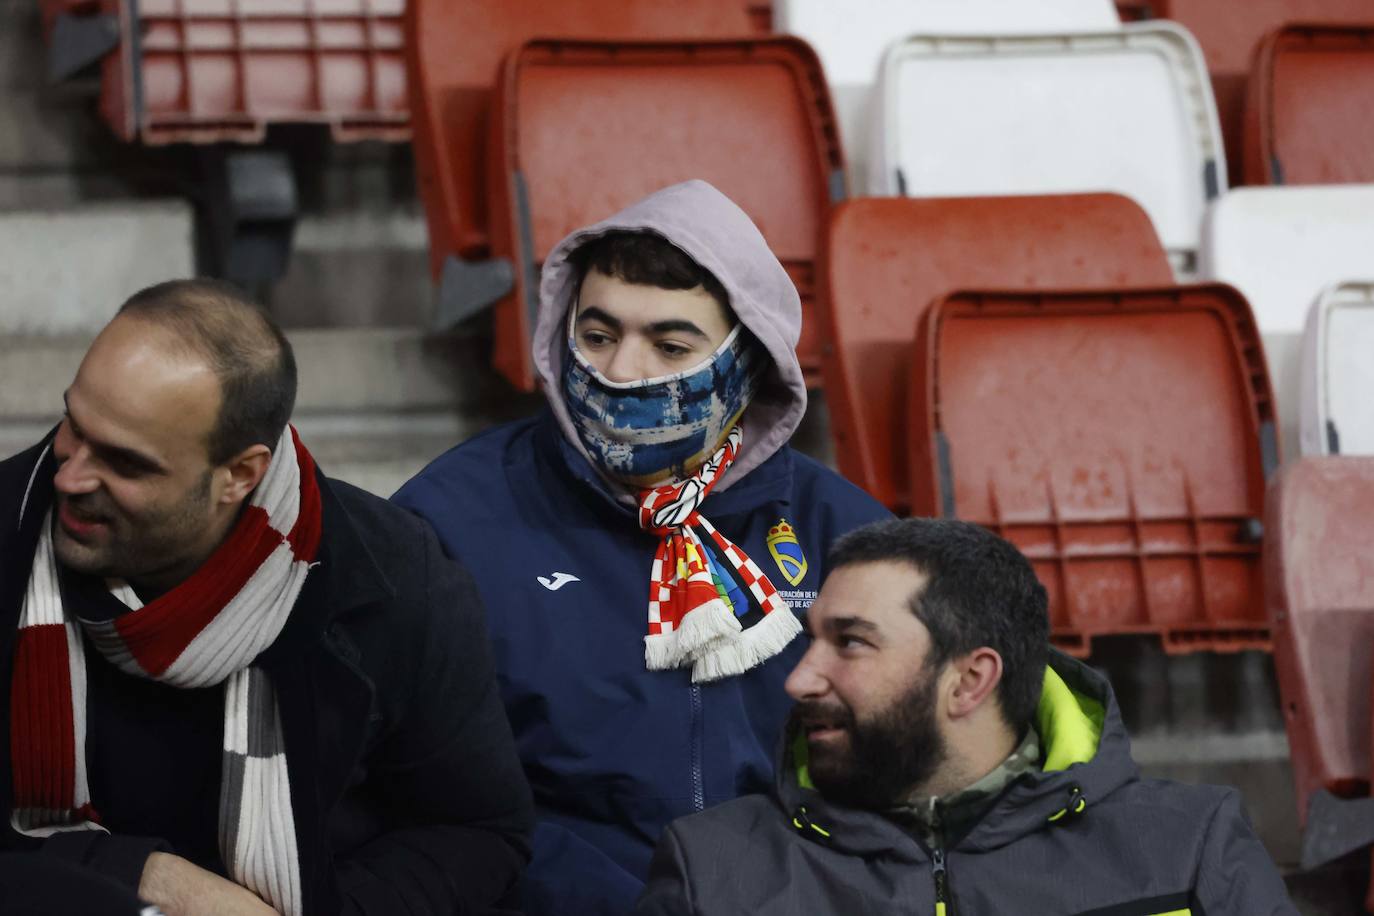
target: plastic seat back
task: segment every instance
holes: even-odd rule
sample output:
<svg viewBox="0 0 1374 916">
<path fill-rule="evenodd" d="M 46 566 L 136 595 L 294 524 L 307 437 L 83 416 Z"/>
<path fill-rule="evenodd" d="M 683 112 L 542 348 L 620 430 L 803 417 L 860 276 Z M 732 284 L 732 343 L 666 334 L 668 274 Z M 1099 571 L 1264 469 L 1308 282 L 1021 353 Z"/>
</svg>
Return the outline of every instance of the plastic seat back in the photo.
<svg viewBox="0 0 1374 916">
<path fill-rule="evenodd" d="M 327 4 L 296 0 L 260 0 L 251 4 L 206 0 L 109 0 L 104 5 L 116 7 L 121 40 L 103 62 L 101 112 L 120 139 L 149 143 L 260 143 L 273 123 L 315 123 L 329 126 L 336 140 L 377 139 L 399 141 L 410 138 L 402 20 L 406 0 L 338 0 Z"/>
<path fill-rule="evenodd" d="M 493 254 L 515 264 L 515 292 L 497 304 L 494 364 L 514 385 L 532 386 L 529 339 L 538 298 L 537 268 L 560 238 L 578 227 L 600 220 L 658 189 L 695 177 L 710 182 L 748 212 L 798 287 L 805 321 L 797 353 L 811 380 L 819 381 L 819 333 L 813 310 L 815 261 L 830 203 L 845 196 L 842 152 L 819 60 L 806 43 L 788 36 L 751 40 L 704 42 L 531 42 L 509 57 L 499 96 L 492 177 Z"/>
<path fill-rule="evenodd" d="M 876 100 L 881 112 L 881 139 L 873 145 L 868 176 L 872 193 L 918 196 L 959 196 L 1111 190 L 1131 196 L 1144 206 L 1165 246 L 1183 270 L 1190 269 L 1206 202 L 1226 190 L 1227 178 L 1216 117 L 1200 53 L 1188 33 L 1173 23 L 1132 23 L 1115 30 L 1069 36 L 972 37 L 917 36 L 891 45 L 885 58 Z"/>
<path fill-rule="evenodd" d="M 1374 281 L 1344 283 L 1325 289 L 1312 306 L 1304 334 L 1301 380 L 1301 446 L 1304 455 L 1346 454 L 1355 455 L 1374 455 L 1374 328 Z"/>
<path fill-rule="evenodd" d="M 1086 656 L 1096 635 L 1157 634 L 1167 652 L 1268 648 L 1269 642 L 1261 590 L 1260 539 L 1266 476 L 1277 464 L 1272 398 L 1256 331 L 1244 299 L 1228 286 L 1209 285 L 1132 291 L 1110 290 L 1064 293 L 964 292 L 945 297 L 928 311 L 914 354 L 910 424 L 914 513 L 961 518 L 987 526 L 1022 548 L 1049 592 L 1052 636 L 1067 651 Z"/>
<path fill-rule="evenodd" d="M 1374 2 L 1370 2 L 1367 26 L 1289 26 L 1272 32 L 1261 44 L 1250 79 L 1245 120 L 1244 171 L 1246 183 L 1307 185 L 1374 182 Z"/>
<path fill-rule="evenodd" d="M 1370 728 L 1371 650 L 1374 646 L 1374 554 L 1368 547 L 1374 539 L 1374 458 L 1314 455 L 1289 463 L 1277 477 L 1270 494 L 1266 524 L 1265 573 L 1266 602 L 1274 629 L 1274 653 L 1281 699 L 1285 710 L 1300 822 L 1306 822 L 1311 794 L 1321 787 L 1341 796 L 1367 795 L 1371 762 Z"/>
<path fill-rule="evenodd" d="M 1247 298 L 1263 332 L 1300 333 L 1311 302 L 1327 285 L 1368 274 L 1374 252 L 1374 185 L 1322 187 L 1238 188 L 1210 206 L 1203 230 L 1203 245 L 1199 266 L 1202 277 L 1235 285 Z"/>
<path fill-rule="evenodd" d="M 1322 290 L 1333 284 L 1369 275 L 1374 244 L 1374 186 L 1347 185 L 1318 187 L 1260 187 L 1236 189 L 1210 206 L 1203 228 L 1203 245 L 1199 262 L 1199 277 L 1233 284 L 1247 297 L 1262 332 L 1270 368 L 1280 400 L 1278 413 L 1283 422 L 1282 439 L 1287 443 L 1299 442 L 1301 334 L 1310 305 Z"/>
<path fill-rule="evenodd" d="M 944 294 L 962 288 L 1061 288 L 1168 284 L 1172 280 L 1168 260 L 1147 215 L 1134 201 L 1112 194 L 1004 198 L 864 198 L 846 202 L 832 213 L 821 270 L 826 340 L 825 389 L 840 472 L 899 514 L 910 510 L 907 443 L 904 430 L 911 347 L 928 304 Z"/>
<path fill-rule="evenodd" d="M 1239 177 L 1242 173 L 1243 127 L 1247 79 L 1256 48 L 1267 33 L 1289 22 L 1358 22 L 1371 20 L 1371 0 L 1241 0 L 1235 3 L 1216 0 L 1150 0 L 1156 15 L 1182 23 L 1195 36 L 1203 50 L 1212 82 L 1227 150 L 1230 174 Z"/>
<path fill-rule="evenodd" d="M 867 187 L 867 180 L 860 172 L 867 159 L 866 150 L 871 131 L 869 102 L 885 48 L 893 41 L 916 33 L 993 34 L 1049 33 L 1116 28 L 1119 22 L 1112 0 L 859 0 L 842 4 L 829 0 L 778 0 L 775 13 L 775 30 L 802 37 L 815 47 L 824 65 L 840 120 L 854 187 Z"/>
<path fill-rule="evenodd" d="M 428 221 L 432 271 L 437 280 L 447 256 L 485 257 L 489 249 L 486 182 L 487 133 L 491 106 L 505 56 L 532 38 L 623 39 L 673 37 L 694 38 L 743 36 L 756 29 L 747 0 L 694 0 L 689 4 L 664 0 L 561 0 L 555 3 L 527 0 L 409 0 L 406 30 L 415 137 L 414 146 L 417 175 Z"/>
</svg>

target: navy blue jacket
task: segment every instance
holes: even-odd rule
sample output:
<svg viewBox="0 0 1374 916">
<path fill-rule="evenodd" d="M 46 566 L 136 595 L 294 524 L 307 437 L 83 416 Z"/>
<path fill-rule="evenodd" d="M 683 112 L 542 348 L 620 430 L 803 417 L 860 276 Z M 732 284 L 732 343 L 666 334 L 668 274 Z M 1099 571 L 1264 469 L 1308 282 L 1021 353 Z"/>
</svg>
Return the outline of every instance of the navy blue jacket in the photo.
<svg viewBox="0 0 1374 916">
<path fill-rule="evenodd" d="M 567 444 L 549 413 L 475 437 L 440 457 L 392 498 L 433 523 L 443 548 L 473 571 L 488 612 L 499 683 L 538 810 L 533 860 L 524 880 L 524 905 L 529 914 L 628 914 L 645 882 L 654 846 L 664 828 L 675 818 L 772 785 L 773 750 L 791 704 L 782 684 L 806 647 L 802 636 L 769 662 L 736 678 L 695 686 L 688 670 L 647 671 L 644 659 L 649 573 L 657 541 L 640 530 L 630 510 L 613 501 L 585 458 Z M 785 447 L 729 488 L 706 499 L 700 512 L 762 567 L 796 612 L 803 612 L 821 585 L 825 549 L 836 536 L 889 513 L 868 495 L 819 464 Z M 768 530 L 784 519 L 795 529 L 809 569 L 795 585 L 788 582 L 767 546 Z"/>
</svg>

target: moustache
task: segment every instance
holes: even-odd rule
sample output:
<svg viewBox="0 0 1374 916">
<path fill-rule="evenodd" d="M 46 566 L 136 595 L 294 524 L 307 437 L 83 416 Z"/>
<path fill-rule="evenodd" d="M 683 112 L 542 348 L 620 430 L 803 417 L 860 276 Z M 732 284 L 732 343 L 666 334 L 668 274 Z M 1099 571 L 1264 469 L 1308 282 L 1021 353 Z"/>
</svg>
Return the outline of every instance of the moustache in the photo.
<svg viewBox="0 0 1374 916">
<path fill-rule="evenodd" d="M 107 523 L 113 520 L 113 513 L 108 505 L 104 503 L 101 497 L 96 494 L 83 494 L 74 496 L 63 494 L 57 494 L 58 505 L 80 521 L 92 523 Z"/>
<path fill-rule="evenodd" d="M 794 707 L 791 713 L 791 718 L 794 726 L 804 730 L 810 730 L 820 728 L 830 728 L 852 730 L 855 723 L 854 715 L 850 709 L 842 704 L 816 701 L 800 701 Z"/>
</svg>

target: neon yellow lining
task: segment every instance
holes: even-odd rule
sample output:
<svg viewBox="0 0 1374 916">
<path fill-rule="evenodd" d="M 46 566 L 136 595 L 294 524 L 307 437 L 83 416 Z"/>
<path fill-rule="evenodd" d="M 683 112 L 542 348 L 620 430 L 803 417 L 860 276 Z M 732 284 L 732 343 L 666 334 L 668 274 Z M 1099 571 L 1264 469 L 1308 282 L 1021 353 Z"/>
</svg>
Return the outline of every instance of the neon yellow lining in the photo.
<svg viewBox="0 0 1374 916">
<path fill-rule="evenodd" d="M 1090 762 L 1097 753 L 1105 718 L 1105 709 L 1099 701 L 1072 690 L 1054 670 L 1047 665 L 1041 699 L 1037 712 L 1037 729 L 1046 752 L 1043 770 L 1048 773 L 1062 771 L 1077 763 Z"/>
<path fill-rule="evenodd" d="M 1191 909 L 1185 909 L 1181 910 L 1171 911 L 1167 913 L 1156 914 L 1156 916 L 1192 916 L 1192 912 Z"/>
<path fill-rule="evenodd" d="M 815 787 L 809 775 L 809 749 L 804 732 L 799 732 L 794 740 L 792 748 L 792 756 L 796 770 L 799 787 L 814 791 Z"/>
</svg>

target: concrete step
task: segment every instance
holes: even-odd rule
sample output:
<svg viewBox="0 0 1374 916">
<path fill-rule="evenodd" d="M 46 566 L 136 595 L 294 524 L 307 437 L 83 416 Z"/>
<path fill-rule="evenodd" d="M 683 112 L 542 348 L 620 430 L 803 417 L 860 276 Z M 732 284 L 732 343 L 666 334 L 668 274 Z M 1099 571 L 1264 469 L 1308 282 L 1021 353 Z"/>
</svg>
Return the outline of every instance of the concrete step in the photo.
<svg viewBox="0 0 1374 916">
<path fill-rule="evenodd" d="M 299 377 L 297 413 L 466 411 L 502 408 L 507 403 L 531 408 L 538 398 L 515 391 L 489 369 L 486 345 L 476 336 L 457 334 L 433 335 L 413 327 L 335 328 L 288 330 L 296 357 Z M 62 397 L 93 337 L 93 333 L 46 336 L 0 333 L 0 421 L 39 420 L 60 414 Z"/>
<path fill-rule="evenodd" d="M 130 294 L 166 278 L 190 276 L 194 271 L 191 206 L 178 200 L 88 205 L 61 210 L 0 213 L 0 286 L 6 293 L 0 300 L 0 335 L 36 335 L 89 334 L 98 330 Z"/>
</svg>

